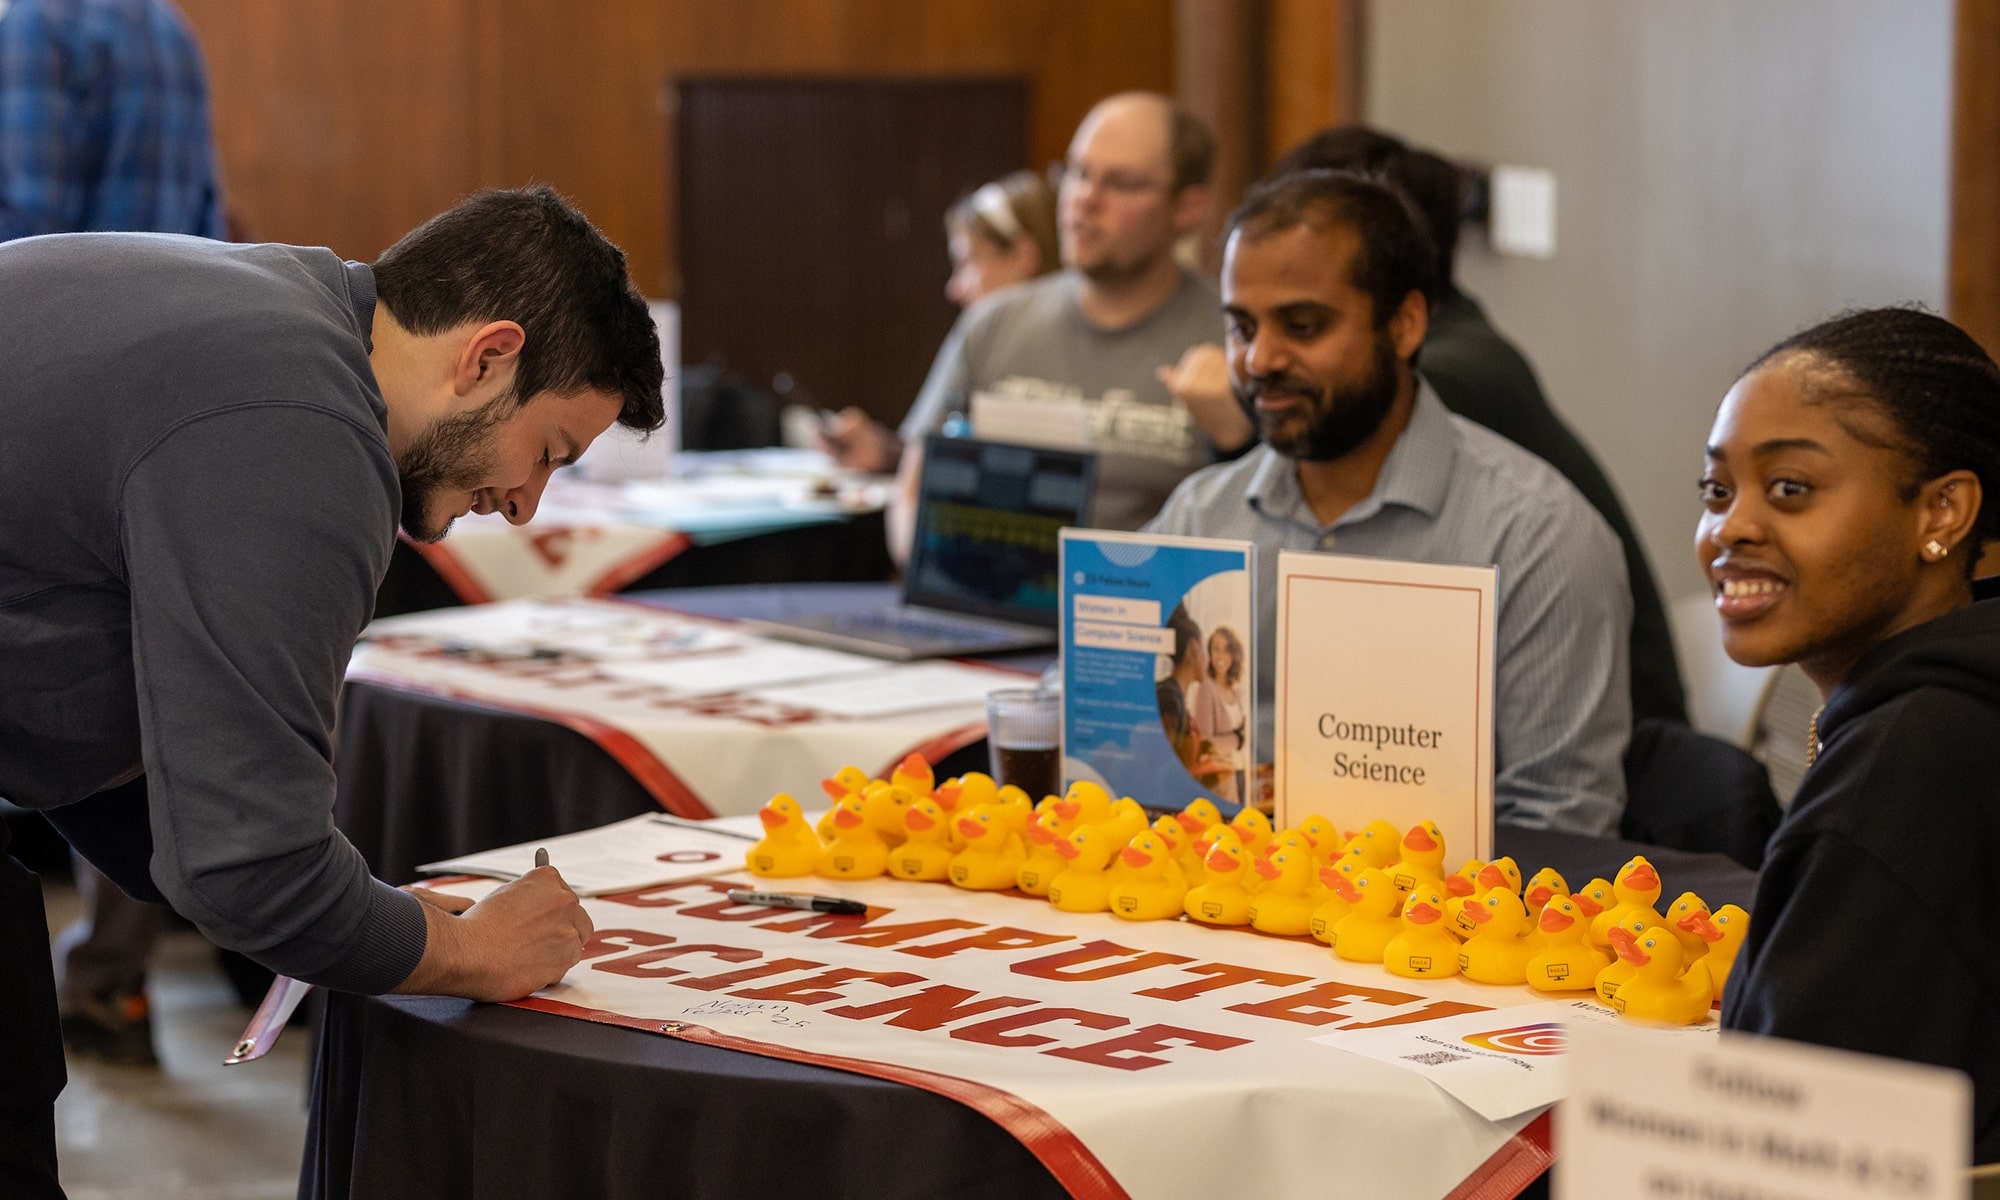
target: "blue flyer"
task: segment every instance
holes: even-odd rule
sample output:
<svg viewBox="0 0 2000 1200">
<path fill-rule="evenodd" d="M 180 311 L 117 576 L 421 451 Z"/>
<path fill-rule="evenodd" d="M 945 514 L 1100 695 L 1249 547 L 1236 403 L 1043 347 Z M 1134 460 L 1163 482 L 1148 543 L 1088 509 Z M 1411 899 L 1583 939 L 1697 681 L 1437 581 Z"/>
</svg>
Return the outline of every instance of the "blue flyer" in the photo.
<svg viewBox="0 0 2000 1200">
<path fill-rule="evenodd" d="M 1088 779 L 1152 809 L 1175 811 L 1204 796 L 1230 817 L 1248 794 L 1254 757 L 1253 548 L 1249 542 L 1065 528 L 1061 536 L 1061 621 L 1064 685 L 1063 775 L 1065 783 Z"/>
</svg>

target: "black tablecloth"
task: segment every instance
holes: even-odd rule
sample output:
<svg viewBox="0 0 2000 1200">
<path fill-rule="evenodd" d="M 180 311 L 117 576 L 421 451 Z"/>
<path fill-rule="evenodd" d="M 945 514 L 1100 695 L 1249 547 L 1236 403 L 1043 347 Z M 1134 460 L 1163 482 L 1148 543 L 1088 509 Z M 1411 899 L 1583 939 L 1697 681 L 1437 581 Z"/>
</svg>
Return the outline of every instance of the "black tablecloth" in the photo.
<svg viewBox="0 0 2000 1200">
<path fill-rule="evenodd" d="M 336 823 L 363 853 L 378 876 L 394 883 L 410 882 L 422 862 L 587 829 L 660 808 L 651 795 L 594 742 L 562 726 L 506 710 L 357 682 L 344 689 L 339 716 Z M 677 590 L 621 596 L 701 615 L 774 619 L 819 612 L 851 610 L 894 603 L 895 585 L 835 583 Z M 1038 671 L 1054 659 L 1050 653 L 997 656 L 988 661 Z M 984 768 L 983 758 L 973 766 L 956 765 L 948 773 Z"/>
</svg>

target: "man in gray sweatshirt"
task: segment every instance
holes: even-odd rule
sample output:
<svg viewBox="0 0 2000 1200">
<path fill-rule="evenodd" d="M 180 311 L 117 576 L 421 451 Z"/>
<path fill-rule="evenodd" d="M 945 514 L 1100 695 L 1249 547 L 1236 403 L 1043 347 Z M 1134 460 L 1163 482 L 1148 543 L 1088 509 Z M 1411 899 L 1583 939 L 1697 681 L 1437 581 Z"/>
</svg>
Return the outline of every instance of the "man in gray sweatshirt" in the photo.
<svg viewBox="0 0 2000 1200">
<path fill-rule="evenodd" d="M 478 194 L 408 235 L 370 267 L 316 248 L 229 245 L 166 235 L 65 234 L 0 244 L 0 797 L 43 813 L 128 893 L 169 903 L 213 940 L 283 973 L 337 989 L 515 999 L 557 979 L 578 960 L 591 926 L 572 892 L 545 867 L 459 913 L 378 882 L 333 824 L 332 723 L 344 669 L 388 561 L 396 531 L 431 541 L 467 510 L 530 520 L 548 477 L 614 423 L 655 429 L 663 418 L 658 337 L 619 251 L 548 188 Z M 64 1075 L 39 885 L 6 849 L 0 825 L 0 1196 L 57 1198 L 52 1109 Z"/>
</svg>

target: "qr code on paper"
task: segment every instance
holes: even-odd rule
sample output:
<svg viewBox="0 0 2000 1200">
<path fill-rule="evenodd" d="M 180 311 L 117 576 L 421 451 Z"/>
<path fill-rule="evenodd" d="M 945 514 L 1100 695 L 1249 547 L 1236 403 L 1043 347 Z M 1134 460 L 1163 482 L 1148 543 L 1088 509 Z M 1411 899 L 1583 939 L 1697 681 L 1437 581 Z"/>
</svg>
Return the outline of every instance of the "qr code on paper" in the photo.
<svg viewBox="0 0 2000 1200">
<path fill-rule="evenodd" d="M 1463 1055 L 1442 1050 L 1401 1056 L 1407 1060 L 1415 1062 L 1425 1066 L 1439 1066 L 1452 1062 L 1469 1060 L 1471 1056 Z"/>
</svg>

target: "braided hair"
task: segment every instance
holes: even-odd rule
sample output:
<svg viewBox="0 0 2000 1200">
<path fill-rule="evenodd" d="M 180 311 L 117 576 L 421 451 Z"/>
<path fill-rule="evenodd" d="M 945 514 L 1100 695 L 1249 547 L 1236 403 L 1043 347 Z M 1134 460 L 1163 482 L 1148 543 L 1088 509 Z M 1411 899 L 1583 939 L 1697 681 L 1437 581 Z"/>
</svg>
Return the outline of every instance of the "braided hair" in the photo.
<svg viewBox="0 0 2000 1200">
<path fill-rule="evenodd" d="M 1913 498 L 1921 484 L 1956 469 L 1970 470 L 1980 479 L 1983 499 L 1972 533 L 1972 551 L 1962 559 L 1969 573 L 1980 544 L 2000 537 L 2000 369 L 1971 336 L 1949 321 L 1913 306 L 1850 311 L 1789 337 L 1762 354 L 1743 374 L 1783 357 L 1802 354 L 1826 369 L 1807 381 L 1808 397 L 1820 402 L 1863 404 L 1888 417 L 1898 430 L 1898 442 L 1884 447 L 1905 453 L 1913 468 L 1913 478 L 1905 485 L 1906 498 Z M 1880 437 L 1848 426 L 1849 433 L 1870 444 L 1882 445 Z"/>
</svg>

